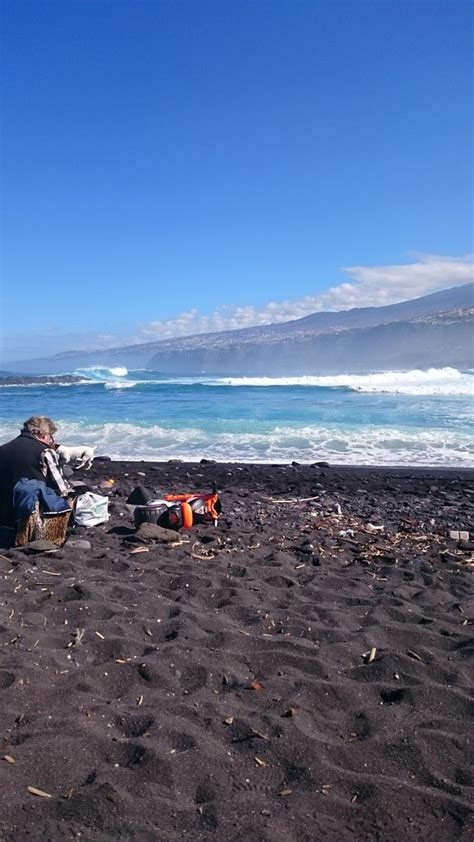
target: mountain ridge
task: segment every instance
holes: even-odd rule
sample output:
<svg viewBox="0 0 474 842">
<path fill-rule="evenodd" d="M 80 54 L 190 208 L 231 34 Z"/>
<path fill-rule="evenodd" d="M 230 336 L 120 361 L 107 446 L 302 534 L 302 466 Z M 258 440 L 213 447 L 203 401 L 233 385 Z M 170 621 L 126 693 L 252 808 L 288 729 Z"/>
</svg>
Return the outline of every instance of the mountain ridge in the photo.
<svg viewBox="0 0 474 842">
<path fill-rule="evenodd" d="M 323 374 L 373 369 L 374 354 L 382 370 L 397 366 L 405 368 L 439 365 L 470 366 L 473 361 L 474 282 L 391 305 L 319 312 L 297 319 L 281 323 L 178 337 L 90 352 L 64 352 L 49 358 L 9 363 L 9 371 L 44 372 L 63 371 L 65 363 L 80 367 L 98 365 L 125 366 L 129 368 L 149 368 L 167 373 L 266 373 L 270 374 L 307 373 Z"/>
</svg>

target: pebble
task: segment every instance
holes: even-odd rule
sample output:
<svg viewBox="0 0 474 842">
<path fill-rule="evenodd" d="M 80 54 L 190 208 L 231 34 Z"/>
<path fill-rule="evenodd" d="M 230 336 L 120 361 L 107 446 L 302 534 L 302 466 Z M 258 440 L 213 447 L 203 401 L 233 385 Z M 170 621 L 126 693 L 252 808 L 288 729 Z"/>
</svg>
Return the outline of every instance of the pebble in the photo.
<svg viewBox="0 0 474 842">
<path fill-rule="evenodd" d="M 73 538 L 66 541 L 65 547 L 68 547 L 78 549 L 91 549 L 91 544 L 88 540 L 84 539 L 79 539 Z"/>
<path fill-rule="evenodd" d="M 168 543 L 175 542 L 179 539 L 176 531 L 164 528 L 156 524 L 148 523 L 141 523 L 134 535 L 142 541 L 155 541 L 163 543 Z"/>
<path fill-rule="evenodd" d="M 45 539 L 39 539 L 29 542 L 23 546 L 16 548 L 24 552 L 31 553 L 36 553 L 47 552 L 52 550 L 57 551 L 59 546 L 50 541 Z"/>
</svg>

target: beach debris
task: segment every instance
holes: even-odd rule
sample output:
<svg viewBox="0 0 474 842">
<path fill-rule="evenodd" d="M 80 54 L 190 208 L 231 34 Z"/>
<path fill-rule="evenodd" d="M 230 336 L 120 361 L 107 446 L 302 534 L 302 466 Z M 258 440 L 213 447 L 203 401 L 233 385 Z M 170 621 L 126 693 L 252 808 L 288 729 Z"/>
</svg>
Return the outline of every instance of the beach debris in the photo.
<svg viewBox="0 0 474 842">
<path fill-rule="evenodd" d="M 406 654 L 413 659 L 423 663 L 423 659 L 415 652 L 413 650 L 407 649 Z"/>
<path fill-rule="evenodd" d="M 66 648 L 75 647 L 81 645 L 85 632 L 85 628 L 77 628 L 72 634 L 73 640 L 68 643 Z"/>
<path fill-rule="evenodd" d="M 296 713 L 296 709 L 292 707 L 290 707 L 282 714 L 281 715 L 282 717 L 289 718 L 294 717 Z"/>
<path fill-rule="evenodd" d="M 254 728 L 248 724 L 232 717 L 232 743 L 239 743 L 248 741 L 257 738 L 267 742 L 269 741 L 269 737 Z"/>
<path fill-rule="evenodd" d="M 311 497 L 303 498 L 277 499 L 272 497 L 267 497 L 263 496 L 262 499 L 266 500 L 274 504 L 298 504 L 310 502 L 317 500 L 319 500 L 319 495 Z"/>
<path fill-rule="evenodd" d="M 115 484 L 115 480 L 111 478 L 106 478 L 99 483 L 98 487 L 103 490 L 109 489 L 113 487 Z"/>
<path fill-rule="evenodd" d="M 224 718 L 223 723 L 227 725 L 232 725 L 234 721 L 234 717 L 231 716 L 229 717 Z"/>
<path fill-rule="evenodd" d="M 105 638 L 99 631 L 95 631 L 95 635 L 102 640 L 105 640 Z"/>
<path fill-rule="evenodd" d="M 338 534 L 338 536 L 342 538 L 346 538 L 348 537 L 353 538 L 355 535 L 355 531 L 351 528 L 347 528 L 349 529 L 340 530 Z"/>
<path fill-rule="evenodd" d="M 257 680 L 253 680 L 250 684 L 250 688 L 258 692 L 260 692 L 265 689 L 263 684 L 259 681 Z"/>
<path fill-rule="evenodd" d="M 29 793 L 38 797 L 47 798 L 52 798 L 53 796 L 49 793 L 45 792 L 45 791 L 40 789 L 33 786 L 29 786 L 28 785 L 27 790 Z"/>
<path fill-rule="evenodd" d="M 215 558 L 215 553 L 211 550 L 199 549 L 203 546 L 201 541 L 195 541 L 191 548 L 190 555 L 194 558 L 201 560 L 210 560 Z M 198 550 L 196 551 L 195 547 L 198 547 Z"/>
<path fill-rule="evenodd" d="M 122 665 L 128 663 L 128 660 L 123 658 L 117 658 L 116 660 L 115 658 L 115 663 Z"/>
<path fill-rule="evenodd" d="M 149 552 L 149 548 L 144 546 L 139 546 L 134 548 L 133 547 L 130 551 L 129 550 L 130 554 L 147 553 Z"/>
<path fill-rule="evenodd" d="M 330 784 L 324 784 L 321 786 L 321 790 L 320 790 L 323 795 L 329 795 L 329 791 L 332 785 Z"/>
<path fill-rule="evenodd" d="M 377 650 L 375 646 L 371 647 L 371 648 L 367 658 L 367 663 L 371 663 L 375 658 Z"/>
<path fill-rule="evenodd" d="M 358 797 L 359 793 L 355 792 L 352 796 L 350 800 L 350 802 L 351 804 L 356 802 Z"/>
<path fill-rule="evenodd" d="M 255 756 L 254 760 L 258 766 L 264 768 L 268 767 L 268 763 L 262 759 L 257 756 Z"/>
<path fill-rule="evenodd" d="M 144 700 L 144 697 L 145 696 L 141 695 L 137 698 L 136 702 L 137 706 L 141 706 L 142 705 Z"/>
<path fill-rule="evenodd" d="M 14 757 L 8 754 L 5 754 L 2 759 L 8 763 L 11 764 L 15 764 L 16 761 Z"/>
<path fill-rule="evenodd" d="M 381 532 L 385 529 L 385 525 L 375 525 L 370 522 L 366 525 L 366 531 L 370 533 L 374 533 Z"/>
<path fill-rule="evenodd" d="M 253 733 L 254 736 L 258 738 L 268 742 L 269 740 L 269 736 L 260 732 L 255 729 L 252 729 Z"/>
<path fill-rule="evenodd" d="M 457 541 L 469 542 L 469 532 L 467 531 L 452 530 L 449 532 L 449 536 L 452 540 Z"/>
<path fill-rule="evenodd" d="M 281 797 L 286 797 L 291 794 L 293 790 L 289 787 L 285 787 L 281 789 L 278 794 Z"/>
</svg>

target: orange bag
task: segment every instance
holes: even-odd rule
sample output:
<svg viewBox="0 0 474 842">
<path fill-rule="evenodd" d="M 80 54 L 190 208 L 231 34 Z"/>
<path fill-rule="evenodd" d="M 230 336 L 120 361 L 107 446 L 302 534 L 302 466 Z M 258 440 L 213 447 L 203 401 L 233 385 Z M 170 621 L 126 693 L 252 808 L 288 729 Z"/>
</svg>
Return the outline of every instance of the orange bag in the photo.
<svg viewBox="0 0 474 842">
<path fill-rule="evenodd" d="M 188 528 L 199 523 L 206 523 L 213 522 L 215 526 L 222 510 L 222 506 L 215 485 L 212 492 L 208 494 L 193 494 L 165 495 L 165 500 L 171 502 L 180 503 L 183 523 L 182 526 Z"/>
<path fill-rule="evenodd" d="M 222 508 L 215 484 L 214 483 L 212 492 L 208 494 L 198 494 L 194 493 L 174 495 L 166 495 L 160 500 L 149 500 L 146 504 L 136 506 L 134 515 L 135 525 L 137 527 L 144 522 L 156 523 L 164 527 L 178 530 L 182 528 L 190 528 L 194 525 L 204 523 L 212 523 L 216 525 Z"/>
</svg>

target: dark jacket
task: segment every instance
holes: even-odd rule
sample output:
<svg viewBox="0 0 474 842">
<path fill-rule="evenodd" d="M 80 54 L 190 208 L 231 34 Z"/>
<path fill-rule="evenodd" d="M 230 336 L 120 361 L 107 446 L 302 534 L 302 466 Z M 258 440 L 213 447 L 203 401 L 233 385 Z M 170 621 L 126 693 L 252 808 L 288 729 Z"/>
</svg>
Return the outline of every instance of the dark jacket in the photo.
<svg viewBox="0 0 474 842">
<path fill-rule="evenodd" d="M 0 525 L 9 526 L 14 526 L 13 497 L 13 487 L 20 478 L 33 479 L 46 482 L 47 485 L 54 488 L 54 483 L 43 472 L 41 466 L 41 454 L 48 449 L 47 445 L 41 442 L 28 432 L 23 432 L 15 439 L 0 447 Z"/>
</svg>

